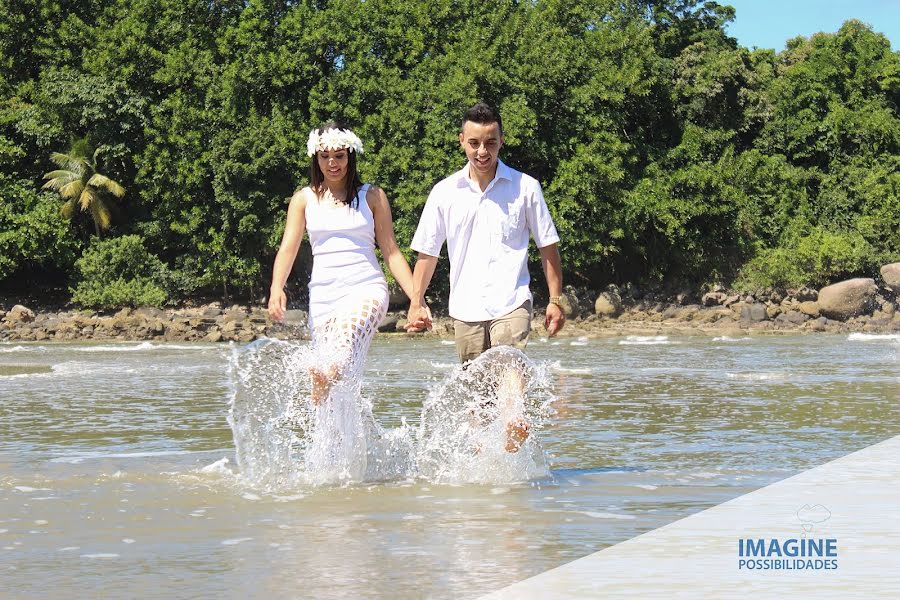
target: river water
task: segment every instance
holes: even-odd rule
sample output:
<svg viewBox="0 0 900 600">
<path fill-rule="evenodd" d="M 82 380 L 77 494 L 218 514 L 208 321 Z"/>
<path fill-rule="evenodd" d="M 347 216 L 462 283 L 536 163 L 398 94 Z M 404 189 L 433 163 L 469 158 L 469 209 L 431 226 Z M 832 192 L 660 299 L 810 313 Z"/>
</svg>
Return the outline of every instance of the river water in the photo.
<svg viewBox="0 0 900 600">
<path fill-rule="evenodd" d="M 547 469 L 457 479 L 426 477 L 412 469 L 380 481 L 278 485 L 247 481 L 236 462 L 235 437 L 229 424 L 229 410 L 243 382 L 235 382 L 234 359 L 248 350 L 234 346 L 146 343 L 118 344 L 0 344 L 0 598 L 468 598 L 492 591 L 900 433 L 900 336 L 853 334 L 743 338 L 683 337 L 534 340 L 527 353 L 546 379 L 549 415 L 530 443 Z M 441 340 L 379 337 L 372 346 L 363 391 L 384 431 L 403 431 L 414 444 L 425 402 L 456 369 L 454 346 Z"/>
</svg>

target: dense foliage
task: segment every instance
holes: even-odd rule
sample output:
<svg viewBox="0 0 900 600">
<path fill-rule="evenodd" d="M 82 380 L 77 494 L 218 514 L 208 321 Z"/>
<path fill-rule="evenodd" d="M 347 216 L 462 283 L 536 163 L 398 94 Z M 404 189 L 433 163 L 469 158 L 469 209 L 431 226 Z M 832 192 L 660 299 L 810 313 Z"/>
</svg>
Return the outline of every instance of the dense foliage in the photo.
<svg viewBox="0 0 900 600">
<path fill-rule="evenodd" d="M 38 288 L 73 273 L 76 258 L 100 242 L 90 219 L 67 222 L 59 216 L 59 195 L 38 191 L 54 152 L 66 152 L 75 140 L 88 139 L 98 151 L 96 169 L 128 190 L 109 215 L 107 238 L 129 234 L 182 283 L 167 293 L 259 296 L 266 288 L 290 193 L 306 183 L 305 139 L 311 127 L 334 117 L 351 123 L 364 141 L 363 176 L 385 188 L 393 204 L 398 241 L 408 245 L 430 186 L 464 163 L 455 137 L 461 111 L 480 98 L 498 104 L 504 117 L 507 163 L 540 178 L 561 235 L 567 281 L 599 288 L 610 281 L 716 283 L 746 286 L 817 284 L 843 275 L 870 274 L 884 261 L 900 259 L 900 57 L 884 36 L 853 20 L 836 32 L 789 40 L 782 52 L 741 48 L 725 31 L 734 9 L 701 0 L 557 0 L 476 2 L 469 0 L 65 0 L 0 0 L 0 284 L 29 277 Z"/>
<path fill-rule="evenodd" d="M 83 307 L 113 308 L 123 306 L 162 306 L 169 298 L 169 291 L 175 288 L 174 277 L 160 259 L 146 250 L 140 237 L 136 235 L 126 235 L 115 238 L 97 241 L 75 262 L 75 287 L 72 291 L 72 302 Z"/>
</svg>

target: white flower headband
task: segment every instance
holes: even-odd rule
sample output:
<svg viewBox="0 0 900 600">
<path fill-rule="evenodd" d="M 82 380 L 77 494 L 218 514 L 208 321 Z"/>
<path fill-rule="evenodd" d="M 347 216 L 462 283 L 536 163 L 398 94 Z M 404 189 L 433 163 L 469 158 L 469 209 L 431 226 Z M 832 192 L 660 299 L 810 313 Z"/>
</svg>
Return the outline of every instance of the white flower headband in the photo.
<svg viewBox="0 0 900 600">
<path fill-rule="evenodd" d="M 344 129 L 330 128 L 319 134 L 317 129 L 312 130 L 309 136 L 307 144 L 307 153 L 310 158 L 318 152 L 323 151 L 333 151 L 341 149 L 347 149 L 361 154 L 363 151 L 362 143 L 359 137 L 349 129 Z"/>
</svg>

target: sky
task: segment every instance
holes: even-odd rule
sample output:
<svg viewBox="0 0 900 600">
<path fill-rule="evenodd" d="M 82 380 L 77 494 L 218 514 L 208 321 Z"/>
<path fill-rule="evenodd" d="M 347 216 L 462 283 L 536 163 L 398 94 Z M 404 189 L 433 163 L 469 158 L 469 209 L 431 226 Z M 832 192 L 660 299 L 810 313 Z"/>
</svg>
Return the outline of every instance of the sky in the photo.
<svg viewBox="0 0 900 600">
<path fill-rule="evenodd" d="M 836 32 L 844 21 L 855 18 L 868 24 L 877 32 L 883 33 L 890 40 L 893 51 L 900 49 L 900 0 L 717 0 L 720 4 L 733 6 L 736 10 L 735 20 L 727 27 L 728 34 L 737 39 L 740 45 L 750 48 L 772 48 L 783 51 L 787 40 L 798 35 L 807 37 L 816 32 Z"/>
</svg>

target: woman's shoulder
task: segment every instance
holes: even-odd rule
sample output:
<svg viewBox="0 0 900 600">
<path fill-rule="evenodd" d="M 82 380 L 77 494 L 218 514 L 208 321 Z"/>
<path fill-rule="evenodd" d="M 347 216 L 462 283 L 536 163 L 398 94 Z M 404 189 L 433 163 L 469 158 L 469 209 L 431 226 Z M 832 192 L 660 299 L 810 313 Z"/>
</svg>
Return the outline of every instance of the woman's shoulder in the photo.
<svg viewBox="0 0 900 600">
<path fill-rule="evenodd" d="M 291 198 L 291 204 L 296 204 L 305 207 L 308 203 L 316 200 L 317 196 L 310 186 L 306 186 L 295 191 Z"/>
<path fill-rule="evenodd" d="M 367 184 L 368 188 L 366 192 L 366 201 L 370 209 L 374 213 L 382 210 L 386 207 L 389 207 L 387 196 L 382 188 L 375 184 Z"/>
<path fill-rule="evenodd" d="M 366 199 L 371 204 L 374 202 L 386 202 L 387 198 L 386 194 L 382 188 L 376 184 L 364 184 L 366 191 Z"/>
</svg>

